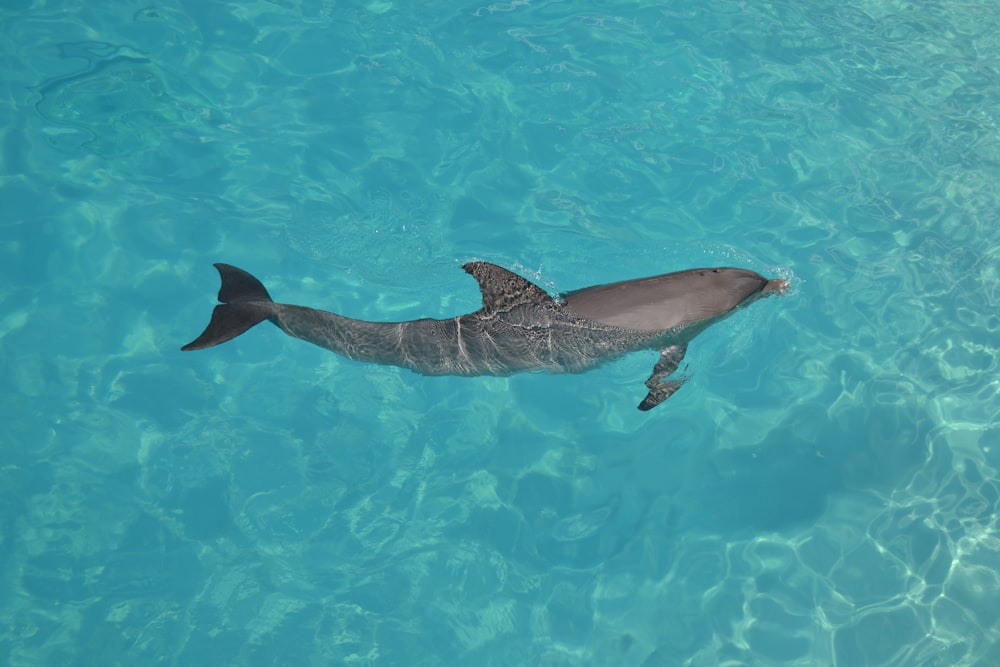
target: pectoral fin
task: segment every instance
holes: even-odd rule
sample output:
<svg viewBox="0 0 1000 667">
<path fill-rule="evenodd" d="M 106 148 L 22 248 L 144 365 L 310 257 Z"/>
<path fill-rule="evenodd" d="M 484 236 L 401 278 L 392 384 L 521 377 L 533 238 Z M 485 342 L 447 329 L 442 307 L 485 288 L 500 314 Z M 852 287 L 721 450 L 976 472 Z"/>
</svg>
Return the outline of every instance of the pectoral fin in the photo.
<svg viewBox="0 0 1000 667">
<path fill-rule="evenodd" d="M 683 385 L 687 378 L 681 377 L 675 380 L 666 380 L 667 377 L 676 371 L 686 352 L 686 345 L 674 345 L 664 349 L 650 376 L 645 383 L 649 390 L 648 394 L 639 405 L 638 410 L 647 411 L 655 407 L 667 399 Z"/>
</svg>

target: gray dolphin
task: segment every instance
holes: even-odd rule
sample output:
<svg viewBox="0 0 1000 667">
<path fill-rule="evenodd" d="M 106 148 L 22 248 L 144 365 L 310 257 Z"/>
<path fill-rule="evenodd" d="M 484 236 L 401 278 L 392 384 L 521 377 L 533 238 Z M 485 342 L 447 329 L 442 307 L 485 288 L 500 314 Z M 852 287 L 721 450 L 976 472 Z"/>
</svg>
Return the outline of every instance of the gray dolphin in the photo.
<svg viewBox="0 0 1000 667">
<path fill-rule="evenodd" d="M 701 268 L 586 288 L 554 298 L 537 285 L 501 267 L 485 262 L 470 262 L 462 266 L 481 286 L 483 307 L 478 311 L 445 320 L 423 319 L 401 322 L 373 322 L 351 319 L 327 311 L 273 302 L 263 284 L 244 270 L 225 264 L 215 264 L 222 282 L 211 321 L 200 337 L 180 349 L 186 351 L 202 349 L 228 341 L 267 318 L 286 333 L 356 360 L 401 366 L 426 375 L 503 375 L 532 370 L 579 373 L 636 350 L 655 349 L 662 351 L 646 384 L 649 392 L 638 407 L 647 411 L 667 399 L 683 384 L 684 378 L 668 379 L 684 357 L 687 344 L 703 330 L 759 298 L 786 291 L 786 280 L 766 278 L 752 271 L 736 268 Z"/>
</svg>

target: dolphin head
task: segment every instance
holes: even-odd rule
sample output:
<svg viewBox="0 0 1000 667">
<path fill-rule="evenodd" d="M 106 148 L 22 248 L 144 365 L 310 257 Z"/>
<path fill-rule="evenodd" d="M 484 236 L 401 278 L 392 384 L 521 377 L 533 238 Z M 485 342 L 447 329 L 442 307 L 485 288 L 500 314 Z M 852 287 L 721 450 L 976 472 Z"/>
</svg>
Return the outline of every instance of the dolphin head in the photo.
<svg viewBox="0 0 1000 667">
<path fill-rule="evenodd" d="M 735 268 L 722 267 L 693 269 L 646 278 L 590 287 L 564 295 L 563 306 L 572 314 L 613 326 L 640 331 L 663 331 L 704 321 L 720 319 L 739 307 L 751 303 L 759 298 L 787 290 L 789 283 L 780 279 L 768 279 L 750 270 Z"/>
</svg>

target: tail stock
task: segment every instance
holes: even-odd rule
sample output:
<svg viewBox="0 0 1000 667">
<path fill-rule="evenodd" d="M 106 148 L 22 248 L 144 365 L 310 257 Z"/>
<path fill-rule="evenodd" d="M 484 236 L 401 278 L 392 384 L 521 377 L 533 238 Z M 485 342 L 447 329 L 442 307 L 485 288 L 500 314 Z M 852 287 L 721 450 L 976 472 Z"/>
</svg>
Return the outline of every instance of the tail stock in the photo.
<svg viewBox="0 0 1000 667">
<path fill-rule="evenodd" d="M 238 336 L 275 313 L 275 305 L 262 283 L 249 273 L 231 265 L 218 263 L 213 264 L 220 273 L 221 283 L 218 299 L 222 304 L 215 307 L 209 324 L 198 338 L 181 348 L 182 351 L 199 350 L 220 344 Z"/>
</svg>

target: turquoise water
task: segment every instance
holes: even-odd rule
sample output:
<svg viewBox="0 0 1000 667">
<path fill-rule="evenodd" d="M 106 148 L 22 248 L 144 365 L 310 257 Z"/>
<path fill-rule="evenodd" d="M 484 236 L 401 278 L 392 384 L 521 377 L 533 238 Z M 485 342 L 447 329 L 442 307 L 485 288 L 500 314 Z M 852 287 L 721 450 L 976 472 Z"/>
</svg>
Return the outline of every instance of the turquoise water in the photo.
<svg viewBox="0 0 1000 667">
<path fill-rule="evenodd" d="M 1000 663 L 1000 386 L 997 377 L 1000 282 L 1000 12 L 989 2 L 527 2 L 90 2 L 6 0 L 0 8 L 0 661 L 9 665 L 395 665 L 991 667 Z M 688 348 L 688 384 L 649 414 L 635 410 L 656 353 L 637 353 L 584 375 L 527 374 L 508 378 L 423 377 L 400 369 L 351 362 L 262 326 L 219 348 L 181 354 L 206 323 L 219 283 L 211 262 L 229 262 L 258 274 L 277 299 L 373 320 L 452 316 L 479 307 L 477 285 L 457 267 L 472 258 L 500 263 L 554 292 L 697 266 L 737 265 L 792 281 L 791 294 L 758 303 L 704 333 Z"/>
</svg>

